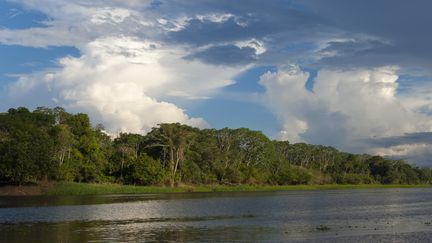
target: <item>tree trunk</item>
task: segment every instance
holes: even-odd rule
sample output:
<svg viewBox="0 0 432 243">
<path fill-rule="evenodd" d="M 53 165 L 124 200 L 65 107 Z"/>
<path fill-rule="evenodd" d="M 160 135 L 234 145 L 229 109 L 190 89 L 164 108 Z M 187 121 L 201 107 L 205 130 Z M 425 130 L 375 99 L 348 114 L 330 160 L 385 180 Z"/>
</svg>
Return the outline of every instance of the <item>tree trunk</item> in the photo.
<svg viewBox="0 0 432 243">
<path fill-rule="evenodd" d="M 174 187 L 174 179 L 175 181 L 174 174 L 174 152 L 172 147 L 170 147 L 170 162 L 169 160 L 170 166 L 170 173 L 171 171 L 170 179 L 169 184 L 170 182 L 170 187 Z"/>
</svg>

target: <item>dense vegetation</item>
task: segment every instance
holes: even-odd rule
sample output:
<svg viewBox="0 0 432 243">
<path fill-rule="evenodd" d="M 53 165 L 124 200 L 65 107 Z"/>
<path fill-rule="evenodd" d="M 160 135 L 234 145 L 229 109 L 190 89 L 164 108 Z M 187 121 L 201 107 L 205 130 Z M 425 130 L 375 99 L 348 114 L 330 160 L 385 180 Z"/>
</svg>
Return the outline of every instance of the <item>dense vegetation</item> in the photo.
<svg viewBox="0 0 432 243">
<path fill-rule="evenodd" d="M 0 114 L 0 182 L 10 184 L 22 184 L 45 180 L 87 182 L 110 182 L 140 185 L 175 185 L 180 183 L 191 184 L 218 184 L 231 185 L 244 184 L 267 185 L 326 184 L 332 183 L 345 184 L 415 184 L 432 182 L 432 169 L 415 167 L 403 161 L 368 155 L 358 155 L 341 152 L 331 147 L 303 144 L 291 144 L 287 141 L 272 141 L 260 132 L 244 128 L 236 129 L 206 129 L 202 130 L 179 124 L 161 124 L 144 136 L 137 134 L 123 133 L 113 139 L 104 132 L 102 124 L 92 127 L 89 118 L 86 114 L 71 114 L 58 107 L 52 109 L 41 107 L 31 112 L 27 109 L 20 107 Z"/>
</svg>

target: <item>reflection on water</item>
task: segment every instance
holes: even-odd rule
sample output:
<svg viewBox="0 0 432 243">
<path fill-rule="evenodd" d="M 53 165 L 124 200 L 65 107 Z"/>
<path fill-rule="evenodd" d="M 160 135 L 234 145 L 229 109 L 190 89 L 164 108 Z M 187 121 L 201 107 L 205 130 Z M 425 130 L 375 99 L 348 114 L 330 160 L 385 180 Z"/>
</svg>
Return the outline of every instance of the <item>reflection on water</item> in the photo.
<svg viewBox="0 0 432 243">
<path fill-rule="evenodd" d="M 171 241 L 189 242 L 194 241 L 279 241 L 360 242 L 381 241 L 396 242 L 428 241 L 432 236 L 432 189 L 379 189 L 375 190 L 347 190 L 272 192 L 226 193 L 192 193 L 61 197 L 8 197 L 0 198 L 0 242 L 81 242 L 152 241 L 156 242 Z"/>
</svg>

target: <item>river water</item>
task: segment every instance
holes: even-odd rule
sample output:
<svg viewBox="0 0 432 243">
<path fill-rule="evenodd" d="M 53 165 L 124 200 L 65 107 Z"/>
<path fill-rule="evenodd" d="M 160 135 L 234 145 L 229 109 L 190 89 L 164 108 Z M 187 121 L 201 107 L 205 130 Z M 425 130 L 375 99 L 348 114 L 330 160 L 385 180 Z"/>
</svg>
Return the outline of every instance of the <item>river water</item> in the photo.
<svg viewBox="0 0 432 243">
<path fill-rule="evenodd" d="M 0 242 L 222 242 L 233 242 L 237 241 L 252 242 L 426 242 L 432 241 L 432 188 L 412 189 L 335 190 L 307 191 L 203 193 L 76 196 L 0 197 Z"/>
</svg>

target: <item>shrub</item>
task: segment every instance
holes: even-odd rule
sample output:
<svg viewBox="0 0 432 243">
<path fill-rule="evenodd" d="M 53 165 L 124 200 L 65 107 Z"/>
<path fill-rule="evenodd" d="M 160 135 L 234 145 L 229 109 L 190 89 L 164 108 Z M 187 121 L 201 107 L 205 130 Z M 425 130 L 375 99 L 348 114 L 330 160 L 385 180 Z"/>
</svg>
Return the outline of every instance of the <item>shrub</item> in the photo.
<svg viewBox="0 0 432 243">
<path fill-rule="evenodd" d="M 162 167 L 160 162 L 152 158 L 145 154 L 141 154 L 137 159 L 133 160 L 129 167 L 129 171 L 126 177 L 128 182 L 132 184 L 147 185 L 158 184 L 163 180 L 164 176 L 164 171 Z"/>
</svg>

